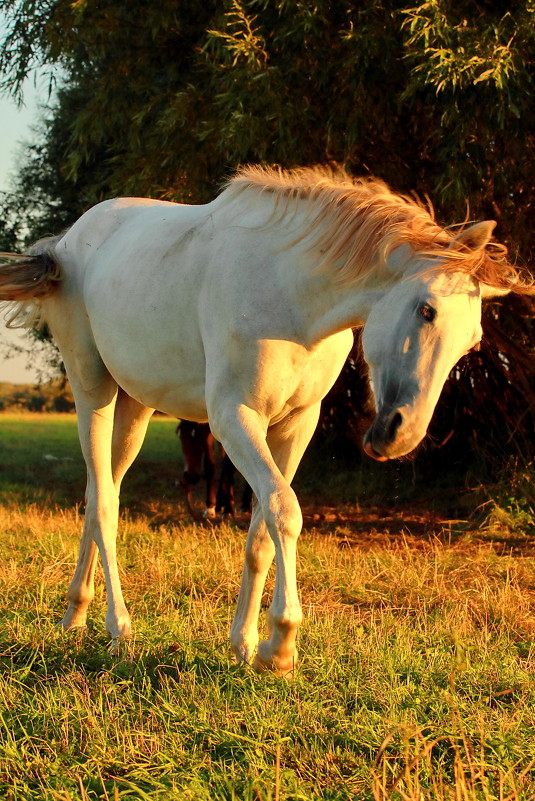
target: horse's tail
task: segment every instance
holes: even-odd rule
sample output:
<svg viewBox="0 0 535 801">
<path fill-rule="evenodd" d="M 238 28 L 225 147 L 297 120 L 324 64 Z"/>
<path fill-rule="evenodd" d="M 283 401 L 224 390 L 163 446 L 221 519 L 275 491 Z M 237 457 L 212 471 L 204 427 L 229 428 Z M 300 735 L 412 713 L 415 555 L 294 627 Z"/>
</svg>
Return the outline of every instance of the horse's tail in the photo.
<svg viewBox="0 0 535 801">
<path fill-rule="evenodd" d="M 54 254 L 54 246 L 61 237 L 49 237 L 36 243 L 27 255 L 0 252 L 0 302 L 7 310 L 6 318 L 8 326 L 13 327 L 33 325 L 39 317 L 39 301 L 53 294 L 63 277 L 62 268 Z"/>
<path fill-rule="evenodd" d="M 58 237 L 42 240 L 34 245 L 28 255 L 21 255 L 9 253 L 0 253 L 0 301 L 19 301 L 43 298 L 52 294 L 63 277 L 61 266 L 53 254 L 53 246 L 58 242 Z"/>
</svg>

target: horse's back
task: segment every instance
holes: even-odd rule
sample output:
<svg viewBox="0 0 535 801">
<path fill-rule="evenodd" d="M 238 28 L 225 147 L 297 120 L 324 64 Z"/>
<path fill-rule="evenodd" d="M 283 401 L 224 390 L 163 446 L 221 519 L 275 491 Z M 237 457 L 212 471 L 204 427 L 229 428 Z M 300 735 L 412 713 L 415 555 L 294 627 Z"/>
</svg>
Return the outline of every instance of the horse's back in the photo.
<svg viewBox="0 0 535 801">
<path fill-rule="evenodd" d="M 126 392 L 144 404 L 186 417 L 205 419 L 204 398 L 204 354 L 197 317 L 197 304 L 202 274 L 197 260 L 189 253 L 196 228 L 203 225 L 204 208 L 144 199 L 127 198 L 105 201 L 86 212 L 56 245 L 56 253 L 66 271 L 65 294 L 76 313 L 71 314 L 73 328 L 83 328 L 87 317 L 88 330 L 81 339 L 88 352 L 96 349 L 103 363 L 116 381 Z M 192 250 L 199 251 L 197 242 Z"/>
<path fill-rule="evenodd" d="M 122 250 L 140 247 L 140 243 L 163 246 L 171 245 L 173 238 L 183 227 L 187 230 L 203 216 L 204 206 L 191 206 L 146 198 L 114 198 L 97 204 L 84 213 L 65 234 L 60 240 L 57 247 L 57 256 L 63 261 L 71 256 L 85 269 L 90 269 L 98 263 L 94 255 L 103 248 L 105 252 L 112 247 Z M 162 242 L 158 241 L 158 234 L 162 236 Z"/>
</svg>

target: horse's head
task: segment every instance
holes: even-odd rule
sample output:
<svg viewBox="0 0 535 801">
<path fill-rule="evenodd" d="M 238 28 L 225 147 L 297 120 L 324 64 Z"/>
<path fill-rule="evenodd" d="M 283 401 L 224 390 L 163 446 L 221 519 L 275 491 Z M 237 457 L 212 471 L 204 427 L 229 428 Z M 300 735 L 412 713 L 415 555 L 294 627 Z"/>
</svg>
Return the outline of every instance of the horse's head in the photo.
<svg viewBox="0 0 535 801">
<path fill-rule="evenodd" d="M 462 356 L 479 344 L 481 337 L 481 300 L 488 294 L 497 294 L 462 270 L 440 269 L 440 260 L 416 257 L 407 245 L 399 252 L 410 255 L 402 276 L 373 306 L 364 328 L 363 339 L 364 356 L 369 367 L 377 412 L 375 420 L 364 437 L 364 449 L 368 455 L 380 461 L 400 457 L 412 451 L 424 437 L 443 386 L 451 369 Z M 494 223 L 484 222 L 472 226 L 459 234 L 454 242 L 473 249 L 484 248 L 489 242 Z M 399 264 L 400 253 L 392 254 Z"/>
</svg>

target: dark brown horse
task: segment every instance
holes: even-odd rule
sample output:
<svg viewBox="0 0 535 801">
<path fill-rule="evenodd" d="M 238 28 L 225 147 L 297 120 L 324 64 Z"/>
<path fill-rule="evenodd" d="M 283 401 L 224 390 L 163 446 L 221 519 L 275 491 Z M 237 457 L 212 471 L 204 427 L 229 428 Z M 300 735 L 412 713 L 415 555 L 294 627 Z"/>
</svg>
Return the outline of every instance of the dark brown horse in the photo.
<svg viewBox="0 0 535 801">
<path fill-rule="evenodd" d="M 193 516 L 196 516 L 192 502 L 192 489 L 203 476 L 206 482 L 206 506 L 202 517 L 211 519 L 219 515 L 223 517 L 234 516 L 235 509 L 234 496 L 234 482 L 236 469 L 221 445 L 221 468 L 218 482 L 216 472 L 216 441 L 210 430 L 209 424 L 182 420 L 176 430 L 180 438 L 184 459 L 184 473 L 180 484 L 185 492 L 187 504 Z M 244 481 L 240 513 L 245 513 L 251 510 L 252 491 L 248 483 Z"/>
</svg>

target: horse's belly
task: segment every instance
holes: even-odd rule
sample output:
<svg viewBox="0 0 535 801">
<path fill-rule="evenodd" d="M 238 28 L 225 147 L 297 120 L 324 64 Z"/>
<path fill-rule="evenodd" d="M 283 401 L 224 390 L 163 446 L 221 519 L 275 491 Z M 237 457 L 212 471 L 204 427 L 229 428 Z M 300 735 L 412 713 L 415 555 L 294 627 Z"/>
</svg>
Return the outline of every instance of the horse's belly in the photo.
<svg viewBox="0 0 535 801">
<path fill-rule="evenodd" d="M 111 371 L 118 383 L 130 396 L 146 406 L 178 418 L 201 422 L 207 422 L 208 419 L 204 394 L 204 383 L 198 385 L 173 382 L 172 387 L 154 382 L 145 383 L 129 376 L 117 376 Z"/>
<path fill-rule="evenodd" d="M 90 276 L 85 277 L 84 298 L 93 336 L 100 355 L 110 374 L 127 393 L 145 405 L 179 417 L 199 421 L 206 420 L 205 382 L 206 362 L 196 313 L 198 288 L 193 280 L 185 280 L 183 274 L 169 262 L 155 266 L 151 271 L 142 263 L 133 260 L 126 266 L 120 265 L 108 256 L 105 262 L 95 264 Z"/>
<path fill-rule="evenodd" d="M 193 347 L 186 353 L 183 347 L 157 349 L 153 340 L 146 348 L 141 340 L 136 342 L 108 337 L 100 343 L 97 335 L 95 339 L 102 359 L 108 370 L 120 386 L 132 397 L 147 406 L 180 418 L 189 419 L 201 422 L 207 420 L 205 394 L 205 363 L 203 351 Z"/>
<path fill-rule="evenodd" d="M 179 319 L 169 320 L 165 314 L 165 310 L 130 307 L 125 313 L 119 308 L 106 315 L 104 305 L 98 310 L 90 315 L 93 337 L 102 360 L 116 381 L 129 395 L 145 405 L 178 417 L 200 421 L 206 421 L 205 380 L 206 363 L 202 343 L 193 325 L 179 325 Z"/>
</svg>

